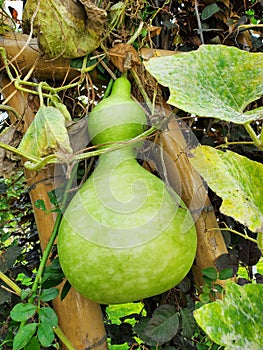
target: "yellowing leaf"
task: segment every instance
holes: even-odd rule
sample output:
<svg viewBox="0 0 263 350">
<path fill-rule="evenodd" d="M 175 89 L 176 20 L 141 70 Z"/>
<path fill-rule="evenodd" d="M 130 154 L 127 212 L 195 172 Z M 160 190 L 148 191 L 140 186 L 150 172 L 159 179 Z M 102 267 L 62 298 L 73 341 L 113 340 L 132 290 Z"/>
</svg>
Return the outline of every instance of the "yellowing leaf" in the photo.
<svg viewBox="0 0 263 350">
<path fill-rule="evenodd" d="M 71 154 L 73 153 L 70 145 L 68 134 L 65 125 L 65 121 L 64 117 L 61 112 L 57 109 L 53 107 L 42 106 L 38 111 L 34 119 L 23 138 L 19 146 L 19 150 L 23 151 L 32 155 L 38 158 L 46 156 L 53 153 L 58 154 L 61 156 Z"/>
<path fill-rule="evenodd" d="M 251 53 L 232 47 L 221 45 L 202 45 L 198 50 L 165 57 L 152 58 L 148 61 L 144 63 L 147 69 L 158 81 L 161 84 L 170 88 L 170 96 L 168 103 L 190 113 L 205 117 L 210 117 L 233 122 L 234 123 L 243 124 L 263 117 L 263 108 L 258 108 L 248 112 L 244 112 L 245 108 L 252 102 L 260 98 L 263 94 L 263 53 Z"/>
<path fill-rule="evenodd" d="M 47 0 L 43 1 L 35 0 L 27 0 L 23 14 L 23 22 L 24 32 L 30 32 L 31 19 L 34 18 L 33 26 L 34 34 L 38 39 L 38 43 L 42 53 L 52 58 L 60 56 L 68 58 L 74 58 L 84 56 L 98 47 L 100 43 L 106 17 L 106 12 L 96 6 L 92 1 L 82 0 L 84 7 L 77 1 L 71 0 L 66 1 L 56 0 Z"/>
<path fill-rule="evenodd" d="M 263 228 L 263 188 L 262 184 L 263 174 L 263 165 L 230 151 L 223 152 L 208 146 L 199 146 L 193 152 L 194 158 L 189 158 L 193 165 L 205 180 L 210 188 L 219 196 L 223 199 L 220 211 L 226 215 L 230 216 L 248 227 L 251 231 L 258 232 L 262 232 Z"/>
<path fill-rule="evenodd" d="M 227 281 L 225 290 L 226 294 L 223 300 L 218 300 L 214 302 L 204 305 L 200 308 L 194 311 L 194 317 L 199 325 L 215 343 L 225 346 L 225 350 L 259 350 L 263 349 L 263 339 L 262 335 L 263 323 L 262 315 L 263 305 L 262 292 L 263 294 L 263 285 L 257 284 L 248 284 L 242 287 L 237 285 L 231 281 Z"/>
</svg>

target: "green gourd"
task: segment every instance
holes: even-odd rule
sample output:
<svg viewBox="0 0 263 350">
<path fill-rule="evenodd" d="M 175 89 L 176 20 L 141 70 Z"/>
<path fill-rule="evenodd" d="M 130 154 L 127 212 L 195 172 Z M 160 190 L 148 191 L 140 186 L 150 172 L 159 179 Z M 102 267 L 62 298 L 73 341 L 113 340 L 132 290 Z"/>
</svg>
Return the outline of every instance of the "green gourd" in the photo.
<svg viewBox="0 0 263 350">
<path fill-rule="evenodd" d="M 73 198 L 65 212 L 60 226 L 58 238 L 58 250 L 61 267 L 72 286 L 81 294 L 87 298 L 102 304 L 124 303 L 143 299 L 167 291 L 181 281 L 191 268 L 195 256 L 197 243 L 195 226 L 188 209 L 176 193 L 165 185 L 161 180 L 141 167 L 135 158 L 134 144 L 124 148 L 103 154 L 99 158 L 98 164 L 93 173 Z M 96 106 L 92 111 L 88 120 L 89 134 L 94 144 L 127 140 L 132 138 L 143 132 L 146 122 L 146 118 L 142 108 L 130 98 L 130 82 L 124 77 L 120 77 L 114 83 L 111 95 Z"/>
</svg>

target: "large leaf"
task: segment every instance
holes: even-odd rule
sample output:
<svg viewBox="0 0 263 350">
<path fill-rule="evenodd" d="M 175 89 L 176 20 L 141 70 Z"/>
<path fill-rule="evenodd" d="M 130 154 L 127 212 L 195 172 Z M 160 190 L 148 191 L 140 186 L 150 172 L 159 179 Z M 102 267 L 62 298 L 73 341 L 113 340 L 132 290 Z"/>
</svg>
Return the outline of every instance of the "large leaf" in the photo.
<svg viewBox="0 0 263 350">
<path fill-rule="evenodd" d="M 179 324 L 179 320 L 178 313 L 172 305 L 162 305 L 155 310 L 152 317 L 150 321 L 147 325 L 145 329 L 145 335 L 151 339 L 159 343 L 163 343 L 168 341 L 172 339 L 176 334 L 178 330 Z"/>
<path fill-rule="evenodd" d="M 258 119 L 263 117 L 263 109 L 259 108 L 249 112 L 244 112 L 247 105 L 261 97 L 263 94 L 263 53 L 249 53 L 235 48 L 222 45 L 203 45 L 196 51 L 179 54 L 172 56 L 153 58 L 144 63 L 148 71 L 163 85 L 169 87 L 170 91 L 170 97 L 168 103 L 190 113 L 205 117 L 210 117 L 241 124 Z"/>
<path fill-rule="evenodd" d="M 232 217 L 246 226 L 253 232 L 263 232 L 263 189 L 262 185 L 263 173 L 263 165 L 230 151 L 223 152 L 208 146 L 198 146 L 193 152 L 195 158 L 190 158 L 190 161 L 215 193 L 223 199 L 220 211 L 225 214 Z"/>
<path fill-rule="evenodd" d="M 55 57 L 62 56 L 68 58 L 74 58 L 83 56 L 97 48 L 100 44 L 100 40 L 103 32 L 104 22 L 106 18 L 106 12 L 98 7 L 90 0 L 82 0 L 83 7 L 79 2 L 72 0 L 65 1 L 57 0 L 47 0 L 43 1 L 33 0 L 28 0 L 23 13 L 23 26 L 24 32 L 30 32 L 31 21 L 34 19 L 33 26 L 34 34 L 38 39 L 38 43 L 43 53 L 50 57 Z"/>
<path fill-rule="evenodd" d="M 193 317 L 193 311 L 187 308 L 182 308 L 181 307 L 180 312 L 182 327 L 182 335 L 185 337 L 190 339 L 193 335 L 195 330 L 196 325 L 195 321 Z"/>
<path fill-rule="evenodd" d="M 38 111 L 33 121 L 29 127 L 20 144 L 19 147 L 20 150 L 38 158 L 54 153 L 58 154 L 62 157 L 66 157 L 74 152 L 71 148 L 63 114 L 55 107 L 50 107 L 42 106 Z"/>
<path fill-rule="evenodd" d="M 1 270 L 4 274 L 5 273 L 11 268 L 12 268 L 22 250 L 22 248 L 17 246 L 10 246 L 12 247 L 8 247 L 0 256 L 0 272 Z"/>
<path fill-rule="evenodd" d="M 231 281 L 227 281 L 225 290 L 226 294 L 223 300 L 218 300 L 214 302 L 204 305 L 200 308 L 194 311 L 194 316 L 197 322 L 200 326 L 215 343 L 225 346 L 225 350 L 242 350 L 246 349 L 253 350 L 259 350 L 263 349 L 263 339 L 262 335 L 263 323 L 262 312 L 263 314 L 263 285 L 255 284 L 248 284 L 242 287 Z"/>
</svg>

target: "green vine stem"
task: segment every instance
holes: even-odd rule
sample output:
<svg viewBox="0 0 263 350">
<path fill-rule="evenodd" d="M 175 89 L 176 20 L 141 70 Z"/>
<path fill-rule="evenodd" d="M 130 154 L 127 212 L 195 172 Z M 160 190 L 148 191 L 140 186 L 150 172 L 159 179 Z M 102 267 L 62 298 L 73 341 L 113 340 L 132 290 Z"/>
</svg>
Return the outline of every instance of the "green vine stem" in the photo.
<svg viewBox="0 0 263 350">
<path fill-rule="evenodd" d="M 263 253 L 263 232 L 259 232 L 258 234 L 258 238 L 257 239 L 258 245 L 262 253 Z"/>
<path fill-rule="evenodd" d="M 0 142 L 0 148 L 10 151 L 29 160 L 24 163 L 24 167 L 32 171 L 39 171 L 45 166 L 49 164 L 60 163 L 66 163 L 63 159 L 58 158 L 56 154 L 49 155 L 44 158 L 38 158 L 34 157 L 29 154 L 7 144 Z M 138 136 L 128 141 L 115 143 L 111 146 L 100 149 L 94 151 L 90 151 L 86 153 L 77 154 L 72 158 L 72 162 L 86 159 L 106 153 L 120 149 L 128 145 L 136 142 L 143 139 L 152 134 L 157 130 L 155 127 L 151 127 L 146 131 Z"/>
<path fill-rule="evenodd" d="M 261 129 L 261 133 L 259 139 L 261 144 L 263 144 L 263 125 L 262 123 Z"/>
<path fill-rule="evenodd" d="M 20 116 L 15 109 L 10 106 L 2 104 L 0 104 L 0 110 L 3 110 L 8 112 L 12 112 L 18 120 L 21 118 Z"/>
<path fill-rule="evenodd" d="M 254 145 L 254 142 L 250 141 L 242 141 L 238 142 L 224 141 L 226 142 L 215 147 L 215 149 L 226 148 L 230 147 L 228 146 L 237 145 Z"/>
<path fill-rule="evenodd" d="M 152 103 L 145 90 L 137 73 L 135 69 L 132 68 L 131 71 L 133 77 L 145 101 L 147 106 L 153 115 L 153 107 Z"/>
<path fill-rule="evenodd" d="M 128 145 L 135 143 L 151 135 L 157 130 L 156 127 L 153 126 L 147 130 L 134 138 L 127 141 L 119 142 L 115 142 L 112 146 L 85 153 L 78 154 L 74 156 L 74 160 L 77 161 L 83 160 L 92 157 L 111 152 L 123 148 Z M 99 145 L 99 147 L 103 146 L 104 145 Z"/>
<path fill-rule="evenodd" d="M 4 66 L 1 68 L 4 68 L 6 71 L 9 78 L 12 83 L 15 79 L 12 74 L 9 65 L 10 67 L 10 64 L 7 58 L 7 56 L 5 48 L 1 47 L 0 48 L 0 54 L 2 58 Z M 17 76 L 18 76 L 18 72 L 15 66 L 12 63 L 12 68 L 13 68 L 16 75 Z"/>
<path fill-rule="evenodd" d="M 206 230 L 206 232 L 215 231 L 213 230 L 227 231 L 231 232 L 240 236 L 247 240 L 248 240 L 254 243 L 258 244 L 258 240 L 248 236 L 247 234 L 242 234 L 242 233 L 232 229 L 228 227 L 224 228 L 211 228 Z"/>
<path fill-rule="evenodd" d="M 263 148 L 263 144 L 261 139 L 262 135 L 259 139 L 258 137 L 253 129 L 250 124 L 251 123 L 248 123 L 244 124 L 244 126 L 247 132 L 253 141 L 254 145 L 260 149 L 262 149 Z"/>
<path fill-rule="evenodd" d="M 54 332 L 58 337 L 65 346 L 66 344 L 67 349 L 70 350 L 76 350 L 74 346 L 72 345 L 70 341 L 58 326 L 57 327 L 53 327 L 53 330 Z"/>
<path fill-rule="evenodd" d="M 2 148 L 9 151 L 14 153 L 29 160 L 33 162 L 38 162 L 43 159 L 41 158 L 37 158 L 29 154 L 19 150 L 19 149 L 16 148 L 4 143 L 0 141 L 0 148 Z"/>
<path fill-rule="evenodd" d="M 15 88 L 20 91 L 35 95 L 39 95 L 39 90 L 38 92 L 39 84 L 40 83 L 36 83 L 22 80 L 18 78 L 14 80 Z M 59 87 L 55 88 L 50 86 L 46 83 L 42 83 L 42 90 L 46 90 L 50 93 L 42 93 L 43 97 L 51 98 L 52 100 L 52 94 L 55 94 L 61 91 L 77 86 L 81 83 L 81 81 L 77 81 L 77 82 Z M 26 88 L 23 86 L 29 86 L 33 89 Z"/>
</svg>

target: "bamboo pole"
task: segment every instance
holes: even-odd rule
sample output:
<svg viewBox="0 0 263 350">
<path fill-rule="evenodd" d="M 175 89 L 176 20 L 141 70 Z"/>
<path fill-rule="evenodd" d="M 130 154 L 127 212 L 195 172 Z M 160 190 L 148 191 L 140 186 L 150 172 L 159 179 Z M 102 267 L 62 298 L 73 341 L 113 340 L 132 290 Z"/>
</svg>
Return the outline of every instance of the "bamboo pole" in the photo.
<svg viewBox="0 0 263 350">
<path fill-rule="evenodd" d="M 167 173 L 169 183 L 181 197 L 190 210 L 195 221 L 198 241 L 195 266 L 193 267 L 195 280 L 197 285 L 202 285 L 201 270 L 206 267 L 215 266 L 216 260 L 219 256 L 228 253 L 221 231 L 219 229 L 217 220 L 205 187 L 203 181 L 200 176 L 190 163 L 187 152 L 188 148 L 180 126 L 174 117 L 169 123 L 167 129 L 161 133 L 160 140 L 160 144 L 163 150 L 163 158 Z M 164 108 L 167 110 L 167 106 Z"/>
<path fill-rule="evenodd" d="M 59 319 L 59 326 L 77 350 L 91 349 L 98 350 L 103 350 L 107 349 L 107 340 L 103 323 L 102 314 L 99 305 L 80 296 L 72 287 L 65 299 L 62 302 L 59 297 L 52 303 Z M 41 210 L 35 207 L 34 203 L 38 199 L 42 199 L 45 203 L 47 209 L 50 210 L 50 202 L 48 196 L 48 192 L 54 189 L 54 167 L 48 167 L 37 173 L 25 170 L 25 174 L 28 187 L 33 208 L 41 246 L 42 250 L 44 250 L 53 229 L 55 218 L 55 213 L 47 214 Z M 28 101 L 28 96 L 17 90 L 10 100 L 9 105 L 15 109 L 19 115 L 23 116 L 23 120 L 27 129 L 34 117 L 34 113 L 29 106 Z M 15 91 L 13 84 L 9 84 L 9 80 L 2 75 L 0 82 L 1 88 L 6 98 Z M 61 172 L 60 182 L 65 178 Z M 59 179 L 56 179 L 56 186 L 59 182 Z"/>
<path fill-rule="evenodd" d="M 26 34 L 9 32 L 4 36 L 0 36 L 0 47 L 6 48 L 7 57 L 16 67 L 23 77 L 26 75 L 33 66 L 34 68 L 32 77 L 43 81 L 48 80 L 69 81 L 80 75 L 79 71 L 70 66 L 71 60 L 66 58 L 60 57 L 52 60 L 46 57 L 41 55 L 36 38 L 31 38 Z"/>
</svg>

